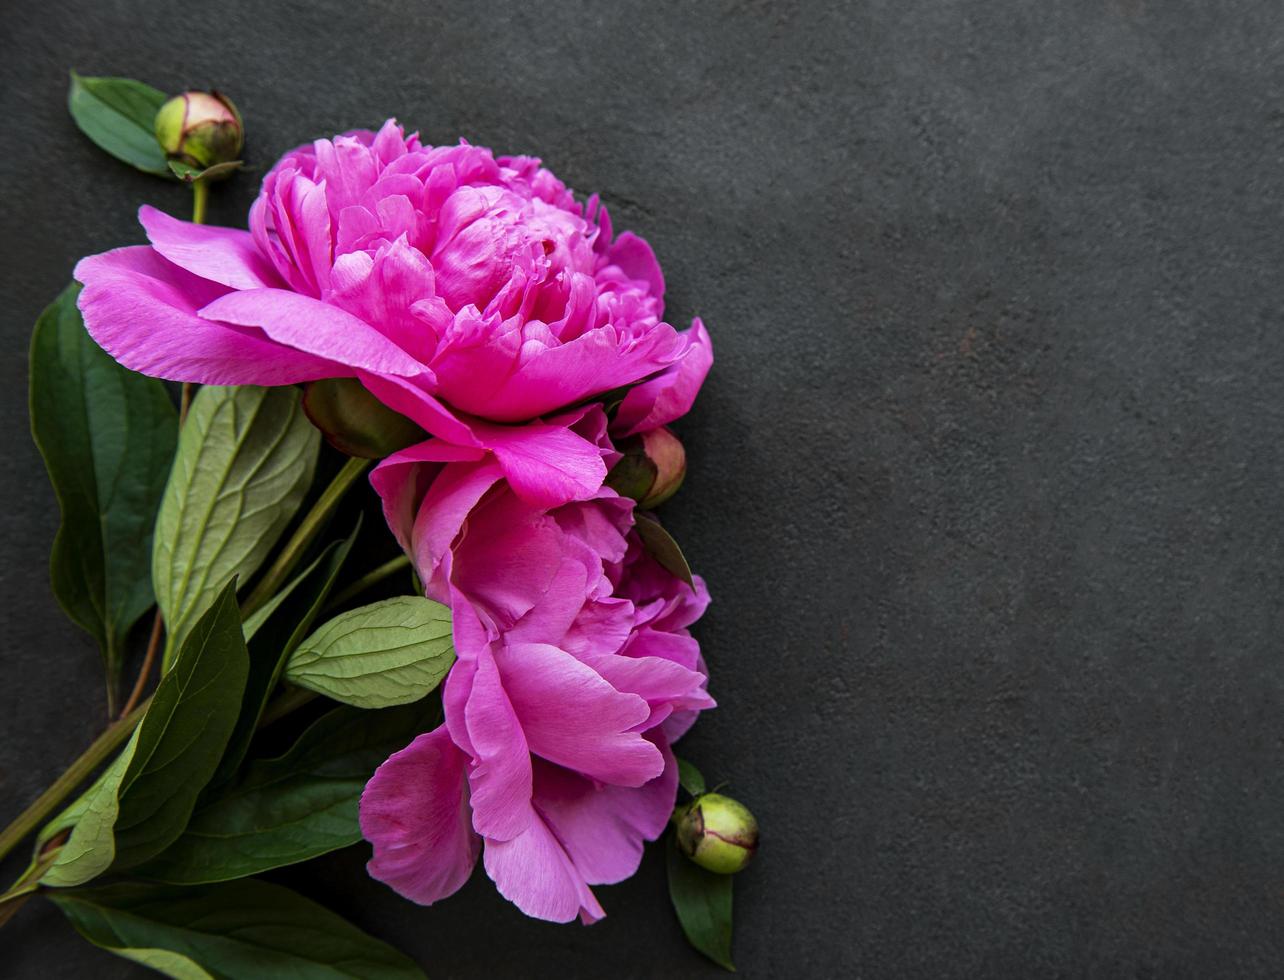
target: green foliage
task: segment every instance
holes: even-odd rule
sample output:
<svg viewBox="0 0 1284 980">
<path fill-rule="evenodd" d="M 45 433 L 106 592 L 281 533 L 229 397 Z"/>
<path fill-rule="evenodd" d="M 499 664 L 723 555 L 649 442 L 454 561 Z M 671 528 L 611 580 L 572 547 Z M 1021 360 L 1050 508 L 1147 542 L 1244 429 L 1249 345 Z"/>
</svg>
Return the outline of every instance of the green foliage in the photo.
<svg viewBox="0 0 1284 980">
<path fill-rule="evenodd" d="M 143 862 L 164 850 L 184 831 L 199 794 L 215 771 L 239 713 L 248 667 L 248 659 L 235 598 L 235 582 L 230 582 L 193 626 L 181 648 L 172 671 L 162 679 L 146 713 L 127 745 L 94 785 L 39 834 L 41 845 L 68 828 L 71 834 L 40 881 L 47 886 L 66 887 L 83 884 L 108 869 L 123 870 Z"/>
<path fill-rule="evenodd" d="M 731 955 L 732 927 L 732 876 L 715 874 L 695 865 L 679 851 L 672 833 L 666 836 L 666 855 L 670 898 L 684 933 L 692 946 L 724 968 L 734 971 Z"/>
<path fill-rule="evenodd" d="M 153 603 L 150 569 L 153 524 L 173 458 L 178 416 L 161 382 L 125 369 L 91 339 L 75 304 L 81 287 L 73 283 L 42 313 L 34 328 L 30 356 L 30 412 L 33 437 L 44 459 L 63 516 L 50 559 L 53 592 L 68 615 L 97 639 L 108 673 L 109 698 L 112 702 L 129 629 Z"/>
<path fill-rule="evenodd" d="M 244 582 L 259 568 L 301 505 L 314 473 L 321 438 L 300 409 L 298 391 L 293 388 L 230 387 L 204 386 L 196 393 L 180 435 L 174 465 L 157 520 L 152 569 L 156 595 L 169 632 L 166 667 L 193 617 L 235 576 Z"/>
<path fill-rule="evenodd" d="M 163 854 L 136 872 L 146 877 L 177 884 L 196 884 L 228 880 L 303 861 L 358 842 L 361 838 L 357 809 L 364 786 L 381 762 L 439 721 L 439 705 L 422 702 L 376 712 L 343 706 L 333 710 L 308 727 L 284 756 L 250 762 L 239 779 L 218 796 L 199 805 L 183 835 Z"/>
<path fill-rule="evenodd" d="M 653 515 L 646 511 L 635 510 L 635 527 L 644 546 L 660 565 L 694 589 L 694 579 L 688 563 L 676 541 Z"/>
<path fill-rule="evenodd" d="M 421 596 L 399 596 L 345 612 L 324 624 L 295 649 L 286 666 L 286 679 L 294 684 L 361 708 L 380 708 L 409 703 L 424 697 L 442 681 L 454 660 L 449 608 Z"/>
<path fill-rule="evenodd" d="M 685 791 L 692 796 L 697 796 L 706 792 L 706 782 L 700 770 L 687 760 L 677 757 L 676 761 L 678 766 L 680 784 Z"/>
<path fill-rule="evenodd" d="M 139 81 L 115 77 L 84 77 L 72 72 L 68 98 L 68 109 L 79 129 L 102 149 L 117 159 L 147 173 L 165 177 L 172 176 L 165 155 L 154 134 L 154 123 L 157 112 L 167 99 L 165 94 Z"/>
<path fill-rule="evenodd" d="M 265 977 L 287 977 L 299 980 L 425 980 L 422 972 L 411 960 L 319 905 L 286 888 L 252 879 L 192 889 L 130 882 L 50 896 L 84 938 L 105 949 L 181 980 L 258 980 Z"/>
</svg>

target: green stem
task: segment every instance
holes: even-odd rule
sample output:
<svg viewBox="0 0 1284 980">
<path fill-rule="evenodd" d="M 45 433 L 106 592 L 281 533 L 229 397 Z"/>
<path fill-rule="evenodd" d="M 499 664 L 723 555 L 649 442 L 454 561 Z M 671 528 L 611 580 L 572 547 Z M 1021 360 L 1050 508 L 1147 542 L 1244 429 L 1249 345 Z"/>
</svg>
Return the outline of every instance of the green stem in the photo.
<svg viewBox="0 0 1284 980">
<path fill-rule="evenodd" d="M 209 183 L 205 180 L 197 180 L 192 184 L 193 196 L 193 223 L 200 224 L 205 223 L 206 211 L 209 194 Z"/>
<path fill-rule="evenodd" d="M 406 555 L 402 554 L 377 567 L 359 578 L 335 595 L 327 605 L 323 612 L 327 613 L 341 606 L 396 572 L 409 567 L 410 563 L 409 559 Z"/>
<path fill-rule="evenodd" d="M 243 604 L 242 617 L 247 617 L 267 602 L 279 589 L 304 555 L 308 547 L 323 528 L 352 484 L 360 477 L 371 464 L 371 460 L 352 457 L 343 467 L 324 491 Z"/>
<path fill-rule="evenodd" d="M 151 701 L 150 696 L 128 715 L 110 725 L 66 771 L 0 833 L 0 860 L 29 834 L 43 824 L 68 795 L 90 776 L 103 761 L 128 738 L 145 713 Z"/>
</svg>

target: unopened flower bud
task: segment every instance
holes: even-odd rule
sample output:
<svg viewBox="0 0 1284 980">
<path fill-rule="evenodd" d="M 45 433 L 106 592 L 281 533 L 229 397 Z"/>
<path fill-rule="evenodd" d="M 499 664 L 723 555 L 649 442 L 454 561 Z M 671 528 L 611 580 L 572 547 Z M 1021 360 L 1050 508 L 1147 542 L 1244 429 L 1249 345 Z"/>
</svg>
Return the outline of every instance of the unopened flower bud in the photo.
<svg viewBox="0 0 1284 980">
<path fill-rule="evenodd" d="M 709 871 L 721 874 L 732 874 L 742 870 L 749 862 L 758 846 L 758 825 L 752 813 L 738 801 L 717 793 L 707 793 L 696 797 L 677 818 L 676 831 L 678 847 L 692 861 Z"/>
<path fill-rule="evenodd" d="M 680 440 L 667 428 L 659 427 L 625 440 L 618 447 L 624 455 L 607 476 L 607 485 L 620 494 L 637 500 L 643 509 L 652 509 L 670 498 L 679 488 L 684 480 L 686 469 L 685 450 Z"/>
<path fill-rule="evenodd" d="M 374 459 L 380 459 L 427 438 L 428 434 L 413 421 L 382 404 L 356 378 L 330 378 L 311 382 L 306 387 L 302 403 L 305 413 L 333 447 L 351 456 Z"/>
<path fill-rule="evenodd" d="M 220 93 L 191 91 L 174 97 L 163 104 L 155 118 L 155 136 L 169 158 L 200 169 L 239 160 L 244 142 L 243 126 L 241 116 L 232 101 Z"/>
</svg>

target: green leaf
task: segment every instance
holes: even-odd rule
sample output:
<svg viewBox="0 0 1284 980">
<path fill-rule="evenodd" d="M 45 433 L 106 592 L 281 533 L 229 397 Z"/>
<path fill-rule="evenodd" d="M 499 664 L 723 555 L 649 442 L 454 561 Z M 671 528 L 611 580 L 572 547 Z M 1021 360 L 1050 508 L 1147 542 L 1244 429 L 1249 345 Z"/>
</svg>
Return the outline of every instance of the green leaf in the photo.
<svg viewBox="0 0 1284 980">
<path fill-rule="evenodd" d="M 33 437 L 45 461 L 63 518 L 50 556 L 53 593 L 69 616 L 97 639 L 106 666 L 113 699 L 129 629 L 153 603 L 150 570 L 152 527 L 174 453 L 178 417 L 162 383 L 123 368 L 89 337 L 75 303 L 81 287 L 73 282 L 41 315 L 34 328 L 30 356 L 30 412 Z"/>
<path fill-rule="evenodd" d="M 220 980 L 259 980 L 268 976 L 302 980 L 424 980 L 424 975 L 411 960 L 323 907 L 286 888 L 250 878 L 244 881 L 194 888 L 179 888 L 130 882 L 50 896 L 77 930 L 92 943 L 182 980 L 210 977 Z"/>
<path fill-rule="evenodd" d="M 143 719 L 122 752 L 89 790 L 40 833 L 41 844 L 69 826 L 72 833 L 41 880 L 41 884 L 64 888 L 85 883 L 109 868 L 120 870 L 142 863 L 167 848 L 184 831 L 199 794 L 219 764 L 239 711 L 249 663 L 235 598 L 235 582 L 230 582 L 192 628 L 177 657 L 173 670 L 163 678 Z"/>
<path fill-rule="evenodd" d="M 646 511 L 635 510 L 635 527 L 644 546 L 660 565 L 694 589 L 694 579 L 689 566 L 679 546 L 655 516 Z"/>
<path fill-rule="evenodd" d="M 671 832 L 666 837 L 666 855 L 670 898 L 684 933 L 692 946 L 719 965 L 730 971 L 735 969 L 731 959 L 732 921 L 732 888 L 733 876 L 714 874 L 694 864 L 679 851 Z"/>
<path fill-rule="evenodd" d="M 244 626 L 250 657 L 250 668 L 239 718 L 213 783 L 221 783 L 233 777 L 245 756 L 265 707 L 278 682 L 286 660 L 307 634 L 326 601 L 360 531 L 361 521 L 359 516 L 355 528 L 345 540 L 333 543 L 266 605 L 251 616 Z"/>
<path fill-rule="evenodd" d="M 324 624 L 298 647 L 289 659 L 285 671 L 287 681 L 357 707 L 378 708 L 409 703 L 424 697 L 442 681 L 454 660 L 449 608 L 421 596 L 395 597 L 345 612 Z"/>
<path fill-rule="evenodd" d="M 156 595 L 168 628 L 166 668 L 175 645 L 180 642 L 193 618 L 233 576 L 245 581 L 258 569 L 294 516 L 311 484 L 320 444 L 319 435 L 300 409 L 298 389 L 204 386 L 194 396 L 179 439 L 174 465 L 157 520 L 152 569 Z"/>
<path fill-rule="evenodd" d="M 198 884 L 228 880 L 303 861 L 358 842 L 362 838 L 357 815 L 362 790 L 378 766 L 417 735 L 437 725 L 440 708 L 433 700 L 374 712 L 345 706 L 334 709 L 307 729 L 283 757 L 251 762 L 240 779 L 217 798 L 199 805 L 183 835 L 160 856 L 135 871 L 142 876 L 176 884 Z"/>
<path fill-rule="evenodd" d="M 168 97 L 163 93 L 137 80 L 112 77 L 83 77 L 72 72 L 68 100 L 69 111 L 80 130 L 102 149 L 119 160 L 145 172 L 168 177 L 170 173 L 164 153 L 155 136 L 154 129 L 155 116 Z"/>
<path fill-rule="evenodd" d="M 244 162 L 239 160 L 222 162 L 203 169 L 177 160 L 169 160 L 167 163 L 170 171 L 178 178 L 184 182 L 189 184 L 199 180 L 219 180 L 229 176 L 234 172 L 244 166 Z"/>
<path fill-rule="evenodd" d="M 680 784 L 687 793 L 694 797 L 706 793 L 706 782 L 700 770 L 687 760 L 677 756 L 676 760 L 678 767 Z"/>
</svg>

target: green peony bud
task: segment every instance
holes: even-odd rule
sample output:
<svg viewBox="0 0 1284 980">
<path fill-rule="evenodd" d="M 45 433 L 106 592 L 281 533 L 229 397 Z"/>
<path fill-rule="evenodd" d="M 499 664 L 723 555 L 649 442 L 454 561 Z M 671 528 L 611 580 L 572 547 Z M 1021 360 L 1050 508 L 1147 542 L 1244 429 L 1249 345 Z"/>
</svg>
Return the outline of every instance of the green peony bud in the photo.
<svg viewBox="0 0 1284 980">
<path fill-rule="evenodd" d="M 206 93 L 193 91 L 173 97 L 162 105 L 155 118 L 155 136 L 169 158 L 201 170 L 217 165 L 239 160 L 244 142 L 243 124 L 240 114 L 230 99 L 217 92 Z"/>
<path fill-rule="evenodd" d="M 618 448 L 624 454 L 608 475 L 606 483 L 619 494 L 637 500 L 643 509 L 652 509 L 670 498 L 679 488 L 684 480 L 686 469 L 685 450 L 680 440 L 667 428 L 660 427 L 622 441 Z"/>
<path fill-rule="evenodd" d="M 382 404 L 356 378 L 332 378 L 311 382 L 306 387 L 302 405 L 306 414 L 334 448 L 351 456 L 373 459 L 380 459 L 428 438 L 428 434 L 414 422 Z"/>
<path fill-rule="evenodd" d="M 741 871 L 749 862 L 758 846 L 758 825 L 752 813 L 738 801 L 717 793 L 707 793 L 696 797 L 677 818 L 676 836 L 679 849 L 696 864 L 717 874 L 731 874 Z"/>
</svg>

